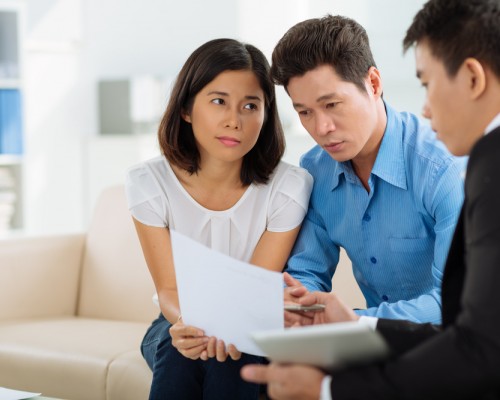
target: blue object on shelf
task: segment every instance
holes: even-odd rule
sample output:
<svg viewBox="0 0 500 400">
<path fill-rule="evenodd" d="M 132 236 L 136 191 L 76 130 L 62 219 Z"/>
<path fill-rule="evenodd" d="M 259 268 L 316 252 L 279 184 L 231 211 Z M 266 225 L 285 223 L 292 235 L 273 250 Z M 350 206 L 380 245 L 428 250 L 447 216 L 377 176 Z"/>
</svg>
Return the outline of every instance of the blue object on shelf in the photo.
<svg viewBox="0 0 500 400">
<path fill-rule="evenodd" d="M 19 89 L 0 89 L 0 154 L 23 154 L 23 135 L 22 122 L 21 95 Z"/>
</svg>

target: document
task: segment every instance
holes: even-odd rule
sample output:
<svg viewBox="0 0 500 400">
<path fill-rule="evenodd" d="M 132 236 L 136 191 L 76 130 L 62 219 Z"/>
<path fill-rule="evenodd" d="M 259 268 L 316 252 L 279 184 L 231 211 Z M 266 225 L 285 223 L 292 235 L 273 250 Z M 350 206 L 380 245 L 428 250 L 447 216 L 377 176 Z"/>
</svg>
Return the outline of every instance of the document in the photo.
<svg viewBox="0 0 500 400">
<path fill-rule="evenodd" d="M 284 329 L 284 297 L 283 278 L 281 273 L 274 272 L 243 262 L 211 249 L 172 230 L 170 230 L 181 315 L 184 323 L 202 329 L 207 336 L 214 336 L 223 340 L 226 345 L 233 344 L 242 352 L 261 356 L 265 355 L 250 337 L 253 331 Z"/>
<path fill-rule="evenodd" d="M 40 395 L 42 393 L 36 393 L 14 390 L 3 387 L 0 387 L 0 400 L 13 400 L 30 399 Z"/>
</svg>

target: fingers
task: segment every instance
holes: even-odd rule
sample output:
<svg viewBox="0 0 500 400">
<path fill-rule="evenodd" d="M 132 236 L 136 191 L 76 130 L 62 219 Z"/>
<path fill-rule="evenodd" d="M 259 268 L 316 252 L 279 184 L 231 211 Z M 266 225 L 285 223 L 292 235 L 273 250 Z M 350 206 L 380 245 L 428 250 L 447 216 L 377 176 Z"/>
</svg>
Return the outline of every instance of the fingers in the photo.
<svg viewBox="0 0 500 400">
<path fill-rule="evenodd" d="M 178 336 L 191 336 L 193 337 L 204 336 L 204 332 L 196 327 L 186 325 L 180 321 L 171 326 L 169 331 L 170 331 L 171 336 L 177 335 Z"/>
<path fill-rule="evenodd" d="M 236 361 L 240 359 L 242 354 L 234 345 L 230 344 L 228 347 L 229 357 L 230 355 L 231 359 Z"/>
<path fill-rule="evenodd" d="M 206 350 L 200 354 L 200 358 L 206 361 L 209 358 L 216 358 L 220 362 L 226 361 L 228 356 L 233 360 L 239 360 L 242 354 L 234 345 L 230 344 L 227 348 L 227 350 L 223 340 L 218 340 L 214 337 L 210 337 L 206 345 Z"/>
<path fill-rule="evenodd" d="M 287 302 L 297 302 L 299 298 L 309 293 L 307 289 L 305 287 L 301 286 L 299 287 L 289 287 L 285 288 L 284 293 L 284 301 Z"/>
<path fill-rule="evenodd" d="M 248 365 L 243 367 L 240 372 L 242 378 L 247 381 L 260 384 L 268 384 L 268 395 L 274 399 L 316 399 L 320 398 L 321 390 L 321 386 L 324 376 L 323 372 L 313 367 L 298 365 L 283 365 L 272 363 L 266 366 L 260 365 Z"/>
<path fill-rule="evenodd" d="M 297 286 L 303 286 L 300 281 L 299 281 L 291 276 L 289 273 L 285 272 L 283 274 L 285 283 L 288 287 Z"/>
<path fill-rule="evenodd" d="M 286 311 L 284 317 L 285 327 L 292 327 L 301 326 L 312 325 L 314 320 L 314 314 L 310 312 L 302 313 Z"/>
<path fill-rule="evenodd" d="M 308 306 L 310 306 L 319 303 L 319 298 L 322 294 L 319 292 L 307 292 L 309 293 L 303 295 L 298 301 L 301 305 Z"/>
<path fill-rule="evenodd" d="M 217 339 L 214 337 L 210 337 L 208 342 L 207 345 L 207 354 L 208 358 L 214 358 L 216 355 L 216 345 Z"/>
<path fill-rule="evenodd" d="M 308 290 L 297 280 L 289 274 L 285 272 L 283 274 L 285 282 L 287 286 L 284 292 L 285 292 L 284 296 L 285 302 L 295 302 L 299 298 L 307 294 Z"/>
<path fill-rule="evenodd" d="M 202 345 L 193 347 L 187 349 L 185 348 L 177 348 L 180 353 L 185 357 L 190 359 L 195 360 L 202 357 L 201 356 L 202 353 L 205 349 L 205 344 Z"/>
<path fill-rule="evenodd" d="M 220 340 L 217 340 L 216 349 L 216 357 L 217 361 L 222 362 L 226 361 L 228 354 L 226 351 L 224 341 Z"/>
<path fill-rule="evenodd" d="M 224 341 L 218 339 L 214 337 L 209 337 L 206 347 L 206 351 L 207 359 L 216 357 L 217 361 L 222 362 L 226 361 L 229 354 L 234 360 L 241 358 L 241 355 L 234 346 L 230 345 L 229 353 L 226 350 L 225 346 Z M 232 346 L 232 350 L 233 355 L 231 353 L 231 346 Z M 237 358 L 233 358 L 233 356 Z"/>
<path fill-rule="evenodd" d="M 267 366 L 254 364 L 252 365 L 247 365 L 242 368 L 240 372 L 242 378 L 248 382 L 259 383 L 259 384 L 268 383 L 269 379 L 268 373 L 269 367 Z"/>
<path fill-rule="evenodd" d="M 205 336 L 203 332 L 197 328 L 185 325 L 181 322 L 178 322 L 170 327 L 169 331 L 172 338 L 172 345 L 184 356 L 191 359 L 197 359 L 201 357 L 203 351 L 206 350 L 206 346 L 209 338 Z"/>
</svg>

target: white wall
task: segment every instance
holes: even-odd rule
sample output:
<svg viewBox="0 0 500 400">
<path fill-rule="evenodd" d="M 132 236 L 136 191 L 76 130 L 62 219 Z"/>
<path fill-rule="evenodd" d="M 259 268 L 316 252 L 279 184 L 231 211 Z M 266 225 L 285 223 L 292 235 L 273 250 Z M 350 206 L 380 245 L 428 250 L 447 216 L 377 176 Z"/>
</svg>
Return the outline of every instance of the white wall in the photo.
<svg viewBox="0 0 500 400">
<path fill-rule="evenodd" d="M 26 0 L 26 36 L 24 74 L 26 108 L 25 217 L 27 234 L 75 231 L 85 229 L 96 194 L 102 186 L 121 181 L 125 167 L 155 152 L 154 134 L 151 135 L 151 145 L 144 146 L 144 138 L 129 140 L 99 136 L 96 87 L 99 79 L 124 78 L 146 74 L 168 77 L 175 75 L 188 55 L 203 42 L 216 37 L 233 37 L 255 44 L 269 57 L 275 44 L 290 26 L 306 18 L 339 13 L 355 18 L 367 28 L 378 65 L 385 82 L 385 97 L 394 107 L 419 113 L 423 95 L 414 76 L 413 55 L 402 56 L 401 41 L 413 15 L 423 2 L 419 0 L 281 0 L 192 0 L 188 1 L 143 0 Z M 280 88 L 278 100 L 288 139 L 287 161 L 297 163 L 300 154 L 314 143 L 301 128 L 286 95 Z"/>
<path fill-rule="evenodd" d="M 78 230 L 82 225 L 83 188 L 81 184 L 81 138 L 84 133 L 83 125 L 87 112 L 81 96 L 84 78 L 82 60 L 83 34 L 82 9 L 80 0 L 28 0 L 26 2 L 23 89 L 25 101 L 25 143 L 24 172 L 24 210 L 26 231 L 35 233 Z"/>
</svg>

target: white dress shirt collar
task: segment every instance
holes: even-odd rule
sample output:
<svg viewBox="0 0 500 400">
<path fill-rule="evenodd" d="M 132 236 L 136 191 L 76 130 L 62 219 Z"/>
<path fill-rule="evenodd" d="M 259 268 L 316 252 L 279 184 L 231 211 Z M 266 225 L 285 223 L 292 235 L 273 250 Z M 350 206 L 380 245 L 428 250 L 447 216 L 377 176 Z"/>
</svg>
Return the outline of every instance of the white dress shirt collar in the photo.
<svg viewBox="0 0 500 400">
<path fill-rule="evenodd" d="M 485 135 L 487 134 L 496 128 L 500 126 L 500 113 L 496 115 L 496 116 L 485 129 Z"/>
</svg>

